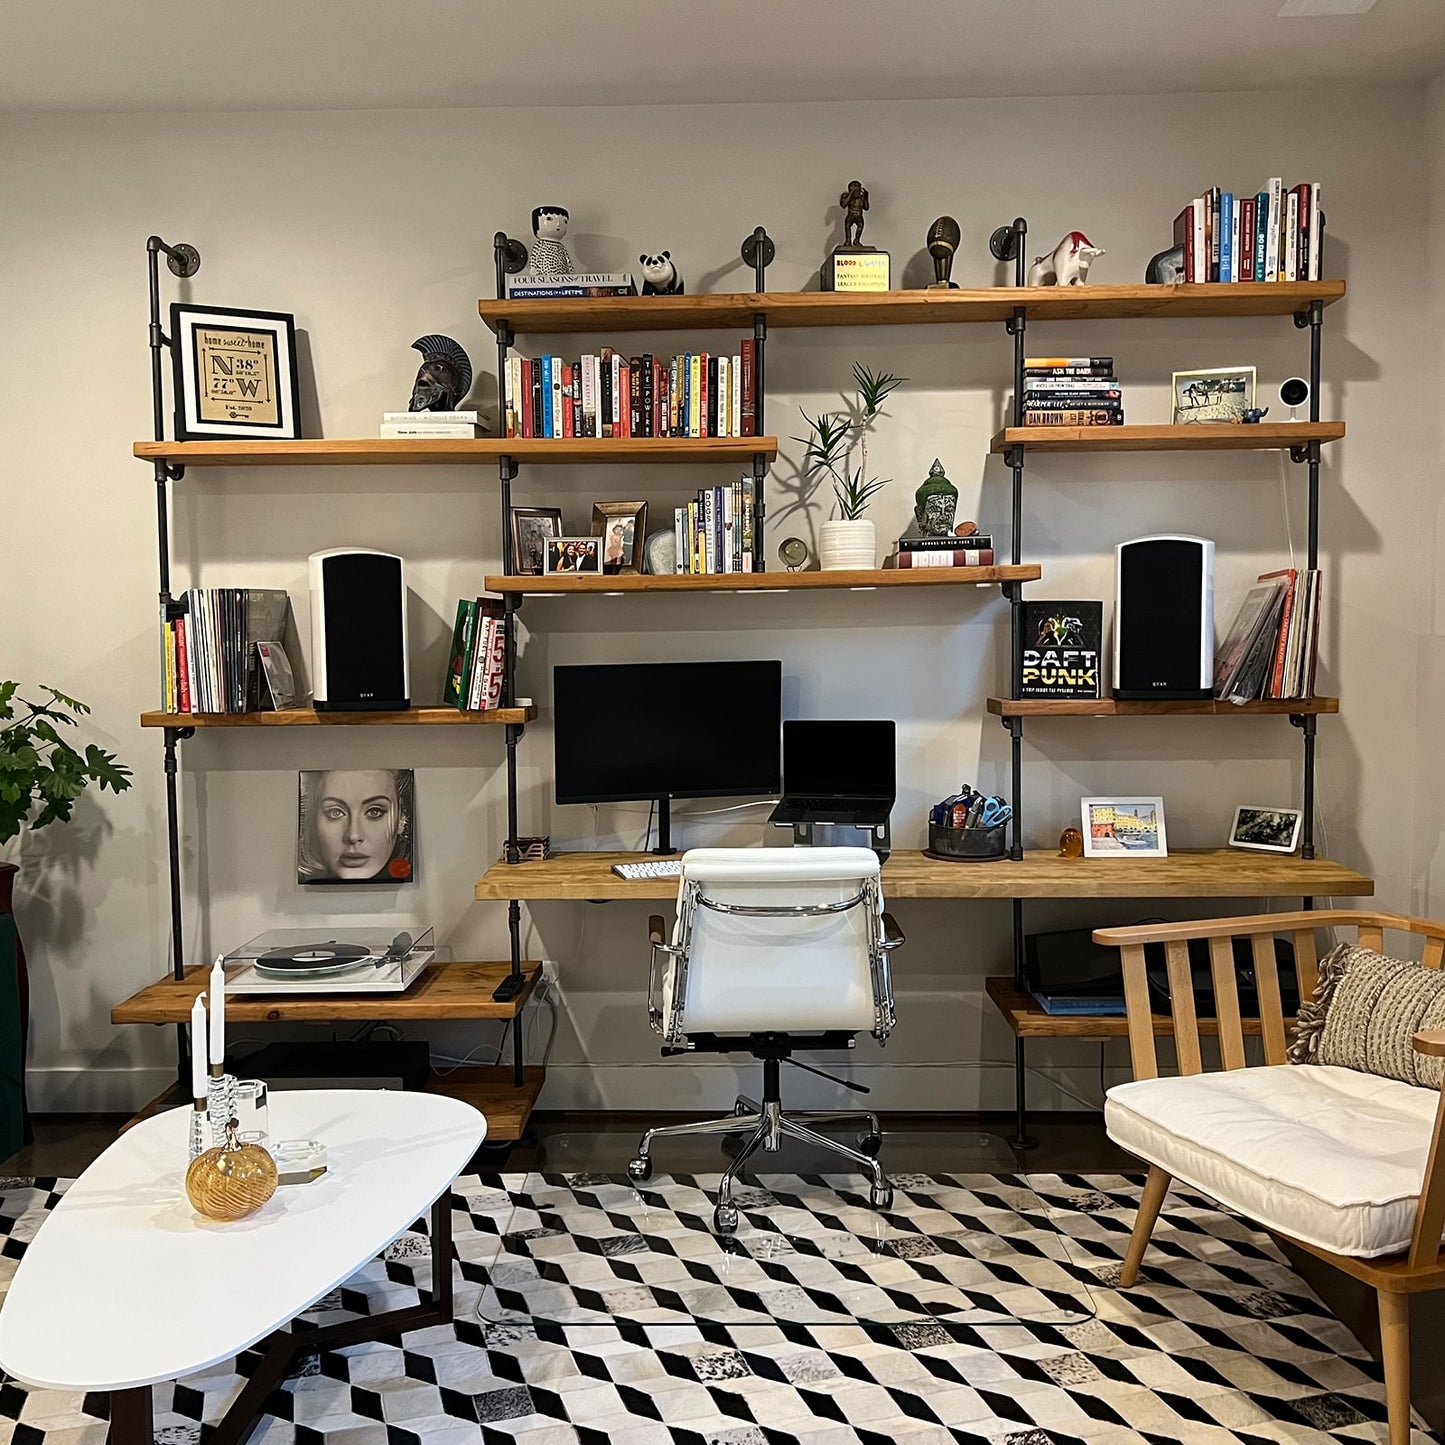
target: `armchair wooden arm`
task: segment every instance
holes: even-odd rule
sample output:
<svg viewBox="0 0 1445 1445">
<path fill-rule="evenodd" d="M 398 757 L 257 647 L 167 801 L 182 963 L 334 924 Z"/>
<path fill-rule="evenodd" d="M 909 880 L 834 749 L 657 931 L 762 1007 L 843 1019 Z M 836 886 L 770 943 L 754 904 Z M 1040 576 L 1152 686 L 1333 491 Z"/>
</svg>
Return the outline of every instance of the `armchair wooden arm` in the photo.
<svg viewBox="0 0 1445 1445">
<path fill-rule="evenodd" d="M 1440 1253 L 1442 1234 L 1445 1230 L 1445 1140 L 1445 1094 L 1443 1094 L 1437 1109 L 1430 1148 L 1427 1158 L 1407 1262 L 1412 1267 L 1435 1263 Z M 1416 1052 L 1433 1057 L 1445 1057 L 1445 1029 L 1418 1031 L 1411 1041 Z"/>
</svg>

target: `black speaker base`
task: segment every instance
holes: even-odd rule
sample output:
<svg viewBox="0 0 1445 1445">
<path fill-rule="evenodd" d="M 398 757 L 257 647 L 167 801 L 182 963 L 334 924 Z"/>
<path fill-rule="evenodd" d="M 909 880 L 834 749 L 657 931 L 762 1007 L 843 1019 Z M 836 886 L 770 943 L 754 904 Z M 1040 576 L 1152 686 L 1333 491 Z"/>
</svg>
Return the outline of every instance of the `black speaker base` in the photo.
<svg viewBox="0 0 1445 1445">
<path fill-rule="evenodd" d="M 361 700 L 318 700 L 313 703 L 314 710 L 318 712 L 380 712 L 407 711 L 410 706 L 409 698 L 391 699 L 368 699 Z"/>
<path fill-rule="evenodd" d="M 1176 701 L 1212 701 L 1214 697 L 1213 689 L 1191 690 L 1163 689 L 1156 688 L 1142 689 L 1126 689 L 1115 687 L 1111 693 L 1116 700 L 1169 702 Z"/>
</svg>

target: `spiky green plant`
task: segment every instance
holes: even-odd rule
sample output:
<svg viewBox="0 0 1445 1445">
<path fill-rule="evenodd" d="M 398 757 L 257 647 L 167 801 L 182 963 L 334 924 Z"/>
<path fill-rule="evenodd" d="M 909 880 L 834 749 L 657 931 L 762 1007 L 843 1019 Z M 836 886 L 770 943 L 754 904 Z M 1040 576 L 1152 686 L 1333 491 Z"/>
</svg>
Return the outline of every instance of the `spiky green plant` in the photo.
<svg viewBox="0 0 1445 1445">
<path fill-rule="evenodd" d="M 90 707 L 46 685 L 49 700 L 38 704 L 17 696 L 18 684 L 12 680 L 0 683 L 0 845 L 15 837 L 24 825 L 34 829 L 70 818 L 74 803 L 92 781 L 117 793 L 130 787 L 130 770 L 94 744 L 87 744 L 83 754 L 70 747 L 56 726 L 76 726 L 77 718 L 90 714 Z M 30 816 L 37 803 L 40 811 Z"/>
<path fill-rule="evenodd" d="M 815 419 L 799 408 L 809 429 L 809 436 L 792 438 L 805 446 L 803 473 L 812 482 L 825 475 L 832 485 L 841 520 L 859 520 L 873 498 L 891 479 L 868 476 L 868 444 L 872 424 L 882 413 L 888 396 L 907 379 L 888 372 L 876 372 L 856 362 L 852 370 L 857 390 L 844 411 L 820 412 Z M 852 466 L 852 456 L 855 446 L 859 453 L 859 465 Z"/>
</svg>

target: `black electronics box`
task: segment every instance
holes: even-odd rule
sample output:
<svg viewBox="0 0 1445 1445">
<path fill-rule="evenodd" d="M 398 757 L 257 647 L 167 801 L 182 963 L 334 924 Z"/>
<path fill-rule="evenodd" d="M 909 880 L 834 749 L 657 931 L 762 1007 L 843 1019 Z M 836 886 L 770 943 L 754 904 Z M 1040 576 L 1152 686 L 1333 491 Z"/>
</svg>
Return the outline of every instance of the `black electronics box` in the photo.
<svg viewBox="0 0 1445 1445">
<path fill-rule="evenodd" d="M 228 1070 L 238 1077 L 262 1079 L 272 1090 L 309 1089 L 384 1089 L 424 1090 L 430 1076 L 429 1045 L 424 1041 L 302 1041 L 270 1043 L 228 1060 Z"/>
</svg>

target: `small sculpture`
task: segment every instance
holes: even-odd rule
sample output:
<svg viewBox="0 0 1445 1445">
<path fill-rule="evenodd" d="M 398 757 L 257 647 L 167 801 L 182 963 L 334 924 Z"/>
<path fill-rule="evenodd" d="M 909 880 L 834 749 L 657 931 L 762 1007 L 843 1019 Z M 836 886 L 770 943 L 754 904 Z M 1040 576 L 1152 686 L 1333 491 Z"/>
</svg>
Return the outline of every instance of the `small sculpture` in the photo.
<svg viewBox="0 0 1445 1445">
<path fill-rule="evenodd" d="M 959 289 L 950 279 L 953 260 L 961 239 L 960 227 L 953 217 L 945 215 L 936 219 L 928 229 L 926 240 L 927 249 L 934 262 L 935 279 L 927 289 Z"/>
<path fill-rule="evenodd" d="M 409 406 L 411 412 L 455 410 L 471 388 L 473 373 L 469 358 L 459 343 L 446 336 L 431 334 L 422 337 L 412 343 L 412 348 L 419 351 L 423 358 L 414 381 Z"/>
<path fill-rule="evenodd" d="M 670 258 L 670 252 L 664 249 L 659 255 L 653 256 L 644 254 L 639 256 L 643 284 L 641 295 L 685 295 L 684 282 Z"/>
<path fill-rule="evenodd" d="M 1040 286 L 1052 284 L 1063 286 L 1083 284 L 1093 259 L 1104 254 L 1104 249 L 1093 246 L 1082 232 L 1072 230 L 1060 242 L 1052 254 L 1038 257 L 1028 271 L 1027 282 L 1028 286 Z"/>
<path fill-rule="evenodd" d="M 1070 826 L 1065 828 L 1060 835 L 1060 842 L 1058 856 L 1062 858 L 1075 859 L 1083 857 L 1084 843 L 1082 833 L 1078 828 Z"/>
<path fill-rule="evenodd" d="M 796 537 L 788 537 L 779 545 L 779 557 L 785 565 L 788 571 L 797 571 L 805 565 L 811 555 L 807 543 Z"/>
<path fill-rule="evenodd" d="M 1251 407 L 1244 410 L 1240 419 L 1243 424 L 1258 424 L 1268 413 L 1268 408 Z"/>
<path fill-rule="evenodd" d="M 1144 279 L 1147 284 L 1180 284 L 1185 280 L 1184 261 L 1184 248 L 1181 243 L 1154 255 L 1148 262 Z"/>
<path fill-rule="evenodd" d="M 532 226 L 536 242 L 531 252 L 530 270 L 533 275 L 550 276 L 574 274 L 574 267 L 569 253 L 562 243 L 567 231 L 570 217 L 565 207 L 541 206 L 532 211 Z"/>
<path fill-rule="evenodd" d="M 915 522 L 920 536 L 927 537 L 947 537 L 953 535 L 958 495 L 958 490 L 946 476 L 940 460 L 935 458 L 927 478 L 915 492 Z"/>
<path fill-rule="evenodd" d="M 185 1174 L 185 1189 L 190 1202 L 199 1213 L 208 1218 L 228 1222 L 242 1219 L 255 1212 L 273 1196 L 278 1184 L 278 1172 L 272 1156 L 260 1144 L 239 1142 L 237 1134 L 238 1121 L 233 1118 L 227 1123 L 223 1144 L 206 1151 L 191 1161 Z"/>
<path fill-rule="evenodd" d="M 844 224 L 845 236 L 844 245 L 848 247 L 860 247 L 865 222 L 863 214 L 869 210 L 868 192 L 859 179 L 849 181 L 846 189 L 840 196 L 839 203 L 845 210 Z"/>
</svg>

